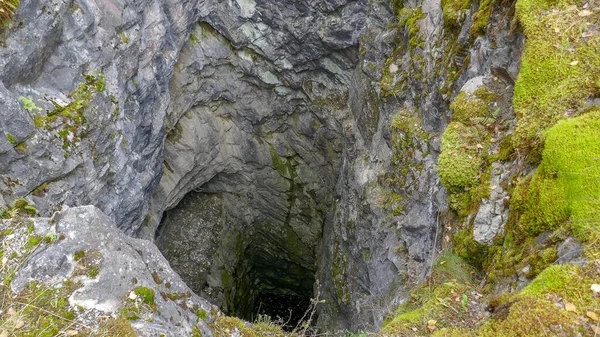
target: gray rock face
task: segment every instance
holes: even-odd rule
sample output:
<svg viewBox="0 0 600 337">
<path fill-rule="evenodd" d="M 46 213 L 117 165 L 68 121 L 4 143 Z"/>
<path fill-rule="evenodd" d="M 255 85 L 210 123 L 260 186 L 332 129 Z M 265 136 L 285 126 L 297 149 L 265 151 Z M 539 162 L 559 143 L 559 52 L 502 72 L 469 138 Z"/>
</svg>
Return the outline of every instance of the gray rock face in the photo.
<svg viewBox="0 0 600 337">
<path fill-rule="evenodd" d="M 556 263 L 564 263 L 583 264 L 585 263 L 585 259 L 583 255 L 583 247 L 581 243 L 576 239 L 572 237 L 568 237 L 565 241 L 560 244 L 557 249 L 558 257 Z"/>
<path fill-rule="evenodd" d="M 357 42 L 365 16 L 365 3 L 340 1 L 325 6 L 308 1 L 304 3 L 241 3 L 239 12 L 221 4 L 206 19 L 210 24 L 203 23 L 193 29 L 191 39 L 183 48 L 170 84 L 171 100 L 167 110 L 167 127 L 169 131 L 165 144 L 165 170 L 159 186 L 153 195 L 147 224 L 140 232 L 141 237 L 153 237 L 163 211 L 176 205 L 191 191 L 223 194 L 223 206 L 221 215 L 222 231 L 212 231 L 199 220 L 194 231 L 225 247 L 232 247 L 230 253 L 220 253 L 211 274 L 198 280 L 198 284 L 205 284 L 207 288 L 196 288 L 198 292 L 211 293 L 234 275 L 235 283 L 246 283 L 255 278 L 258 285 L 237 286 L 245 290 L 225 294 L 229 301 L 219 303 L 233 310 L 244 299 L 238 310 L 251 310 L 254 295 L 259 291 L 283 290 L 310 296 L 313 286 L 317 252 L 326 215 L 330 208 L 338 158 L 342 149 L 341 128 L 343 118 L 347 115 L 346 102 L 350 77 L 358 59 Z M 187 240 L 168 228 L 186 220 L 170 213 L 164 232 L 169 238 L 157 241 L 165 253 L 183 268 L 193 262 L 190 255 L 172 256 L 167 252 L 179 249 L 171 243 Z M 198 218 L 212 216 L 199 210 Z M 297 275 L 287 279 L 285 275 Z"/>
<path fill-rule="evenodd" d="M 509 198 L 508 194 L 501 186 L 501 182 L 506 181 L 510 176 L 510 168 L 494 162 L 492 165 L 492 178 L 490 184 L 491 191 L 489 200 L 482 200 L 479 210 L 474 221 L 474 240 L 480 243 L 488 244 L 492 244 L 495 236 L 504 233 L 504 225 L 508 216 L 508 210 L 504 202 Z"/>
<path fill-rule="evenodd" d="M 0 98 L 3 136 L 0 142 L 0 187 L 6 203 L 19 196 L 28 196 L 43 214 L 48 214 L 58 205 L 74 205 L 96 204 L 129 233 L 134 233 L 141 223 L 148 204 L 149 196 L 157 184 L 162 170 L 162 153 L 165 109 L 169 100 L 168 83 L 180 49 L 191 28 L 208 9 L 203 1 L 166 2 L 153 0 L 129 2 L 119 0 L 98 2 L 86 0 L 76 2 L 25 0 L 19 4 L 14 21 L 23 23 L 6 32 L 6 48 L 0 49 Z M 31 100 L 34 105 L 26 110 L 22 98 Z M 9 134 L 16 140 L 12 147 L 5 144 Z M 97 77 L 91 84 L 86 74 Z M 32 194 L 40 186 L 45 187 Z"/>
<path fill-rule="evenodd" d="M 168 336 L 190 336 L 194 326 L 210 334 L 207 324 L 198 318 L 196 311 L 184 309 L 178 302 L 184 301 L 189 308 L 206 311 L 208 322 L 213 319 L 210 313 L 214 306 L 198 296 L 193 294 L 179 276 L 170 267 L 168 263 L 154 244 L 145 240 L 128 237 L 117 228 L 111 219 L 94 206 L 82 206 L 57 213 L 50 219 L 36 219 L 36 227 L 39 234 L 45 235 L 52 230 L 58 239 L 55 243 L 41 246 L 33 252 L 17 273 L 11 284 L 12 289 L 18 293 L 32 281 L 40 281 L 52 287 L 69 279 L 74 280 L 77 262 L 74 258 L 78 251 L 87 254 L 99 254 L 103 260 L 98 273 L 93 279 L 79 276 L 82 286 L 73 292 L 69 299 L 70 306 L 79 306 L 86 310 L 95 310 L 109 315 L 114 314 L 128 301 L 131 292 L 138 287 L 145 287 L 153 290 L 155 294 L 154 302 L 160 310 L 146 313 L 145 317 L 132 323 L 139 336 L 157 336 L 161 334 Z M 176 300 L 160 296 L 159 293 L 170 293 L 184 294 L 189 293 L 189 297 Z"/>
</svg>

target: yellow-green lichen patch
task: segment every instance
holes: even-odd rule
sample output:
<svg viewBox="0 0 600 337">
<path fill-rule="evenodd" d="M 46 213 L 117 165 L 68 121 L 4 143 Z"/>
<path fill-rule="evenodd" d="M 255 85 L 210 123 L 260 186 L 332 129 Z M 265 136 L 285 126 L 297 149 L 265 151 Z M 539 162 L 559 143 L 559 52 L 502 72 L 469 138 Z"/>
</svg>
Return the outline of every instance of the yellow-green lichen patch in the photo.
<svg viewBox="0 0 600 337">
<path fill-rule="evenodd" d="M 534 235 L 542 231 L 555 229 L 569 221 L 569 225 L 580 239 L 586 241 L 600 242 L 600 237 L 598 227 L 600 220 L 600 211 L 598 207 L 600 200 L 600 187 L 597 182 L 600 175 L 600 166 L 598 162 L 600 155 L 600 109 L 596 108 L 594 111 L 577 118 L 561 121 L 548 132 L 542 162 L 533 176 L 520 182 L 513 194 L 513 203 L 517 211 L 521 214 L 519 223 L 528 234 Z"/>
<path fill-rule="evenodd" d="M 585 107 L 588 98 L 599 91 L 600 69 L 600 34 L 593 28 L 600 18 L 600 11 L 582 8 L 584 1 L 571 0 L 557 1 L 518 0 L 516 5 L 517 15 L 524 29 L 526 40 L 520 71 L 515 87 L 514 106 L 518 121 L 513 138 L 516 147 L 538 150 L 543 146 L 544 131 L 553 126 L 558 120 L 577 113 L 581 109 Z"/>
<path fill-rule="evenodd" d="M 28 110 L 26 111 L 31 112 L 34 110 L 36 110 L 41 111 L 42 109 L 36 106 L 36 105 L 30 97 L 27 97 L 21 96 L 17 99 L 23 104 L 23 109 Z"/>
</svg>

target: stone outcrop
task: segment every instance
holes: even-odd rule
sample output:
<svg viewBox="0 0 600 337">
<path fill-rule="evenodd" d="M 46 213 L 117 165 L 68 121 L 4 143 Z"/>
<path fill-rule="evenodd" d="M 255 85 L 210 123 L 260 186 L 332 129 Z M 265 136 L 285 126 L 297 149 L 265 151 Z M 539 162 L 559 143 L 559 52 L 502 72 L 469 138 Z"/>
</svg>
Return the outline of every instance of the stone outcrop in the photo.
<svg viewBox="0 0 600 337">
<path fill-rule="evenodd" d="M 97 317 L 115 316 L 129 308 L 142 318 L 131 324 L 139 336 L 190 336 L 194 328 L 210 337 L 211 331 L 206 322 L 213 322 L 216 307 L 194 294 L 173 270 L 154 244 L 145 240 L 129 237 L 119 230 L 111 219 L 94 206 L 82 206 L 55 213 L 52 218 L 34 218 L 32 225 L 35 229 L 34 235 L 53 239 L 39 245 L 15 272 L 11 285 L 14 292 L 19 294 L 32 282 L 53 287 L 66 287 L 67 283 L 80 285 L 68 296 L 69 305 L 78 308 L 78 317 L 93 317 L 92 321 L 86 324 L 94 325 L 98 323 Z M 159 309 L 133 307 L 136 290 L 144 288 L 153 293 L 151 306 Z M 18 230 L 10 221 L 24 221 L 17 218 L 11 220 L 2 220 L 2 230 L 9 228 Z M 19 239 L 11 235 L 2 239 L 4 246 L 14 248 L 12 242 Z M 92 275 L 85 268 L 87 263 L 97 268 Z M 204 319 L 197 318 L 200 311 L 204 312 Z M 72 328 L 80 328 L 74 322 Z"/>
</svg>

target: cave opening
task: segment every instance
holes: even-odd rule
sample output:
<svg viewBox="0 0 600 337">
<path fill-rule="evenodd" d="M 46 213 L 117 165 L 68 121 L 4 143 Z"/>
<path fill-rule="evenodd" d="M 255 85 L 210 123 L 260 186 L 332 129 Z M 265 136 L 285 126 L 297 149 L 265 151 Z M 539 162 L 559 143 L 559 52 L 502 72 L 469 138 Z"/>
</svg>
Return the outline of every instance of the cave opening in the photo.
<svg viewBox="0 0 600 337">
<path fill-rule="evenodd" d="M 165 212 L 156 233 L 155 242 L 173 268 L 196 293 L 208 299 L 228 315 L 235 316 L 251 322 L 264 321 L 274 322 L 287 330 L 302 326 L 309 317 L 313 323 L 316 319 L 316 313 L 309 311 L 315 283 L 316 263 L 314 248 L 309 246 L 284 222 L 243 223 L 228 212 L 229 198 L 223 193 L 207 193 L 189 192 L 177 206 Z"/>
</svg>

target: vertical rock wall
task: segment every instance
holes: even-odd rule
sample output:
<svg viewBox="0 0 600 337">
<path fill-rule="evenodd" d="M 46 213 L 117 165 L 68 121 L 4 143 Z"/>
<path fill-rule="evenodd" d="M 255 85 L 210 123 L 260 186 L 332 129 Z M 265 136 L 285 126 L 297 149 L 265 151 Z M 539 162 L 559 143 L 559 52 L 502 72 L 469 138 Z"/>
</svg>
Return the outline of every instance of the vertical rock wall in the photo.
<svg viewBox="0 0 600 337">
<path fill-rule="evenodd" d="M 234 311 L 237 302 L 249 305 L 259 291 L 309 293 L 314 278 L 318 281 L 313 291 L 326 301 L 319 308 L 319 325 L 327 329 L 376 329 L 386 314 L 405 298 L 408 289 L 425 278 L 448 218 L 446 196 L 454 209 L 466 194 L 443 189 L 436 169 L 442 134 L 450 120 L 450 104 L 461 91 L 472 94 L 484 86 L 498 94 L 499 117 L 510 128 L 514 116 L 510 102 L 523 38 L 511 23 L 511 7 L 500 4 L 455 4 L 433 0 L 397 2 L 355 1 L 186 1 L 174 3 L 159 1 L 78 0 L 74 2 L 22 0 L 15 18 L 15 26 L 4 33 L 7 48 L 0 48 L 0 107 L 2 111 L 0 149 L 1 203 L 8 204 L 18 197 L 27 197 L 42 214 L 67 205 L 95 204 L 112 217 L 126 233 L 153 240 L 165 212 L 182 202 L 182 208 L 167 214 L 157 242 L 175 267 L 193 288 Z M 504 219 L 503 190 L 489 196 L 477 214 L 478 235 L 483 242 L 501 231 Z M 494 152 L 507 129 L 498 129 L 485 149 Z M 501 182 L 509 175 L 496 165 L 490 181 Z"/>
</svg>

